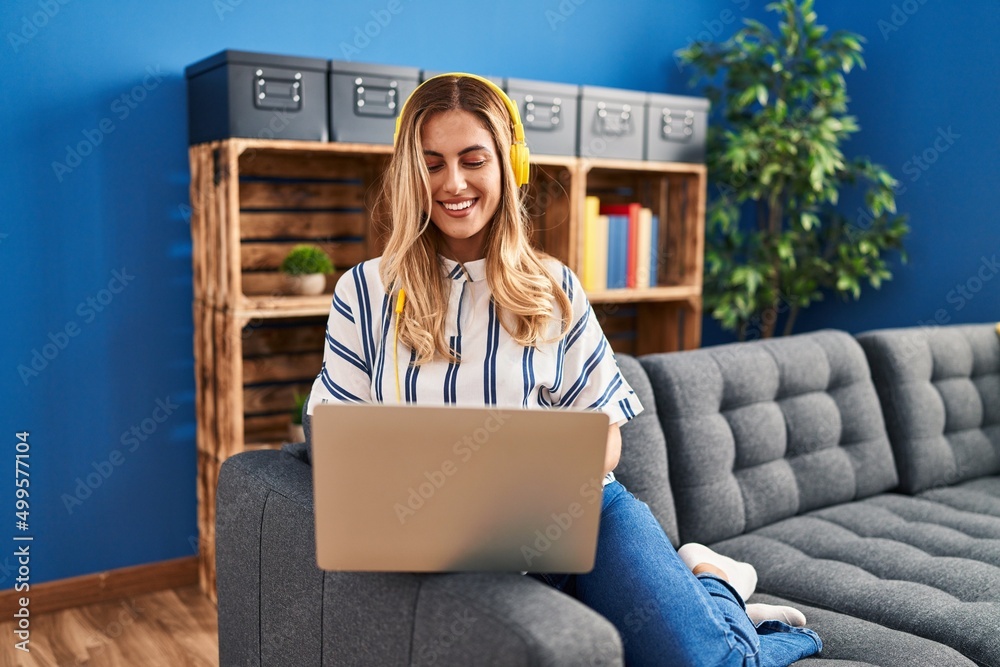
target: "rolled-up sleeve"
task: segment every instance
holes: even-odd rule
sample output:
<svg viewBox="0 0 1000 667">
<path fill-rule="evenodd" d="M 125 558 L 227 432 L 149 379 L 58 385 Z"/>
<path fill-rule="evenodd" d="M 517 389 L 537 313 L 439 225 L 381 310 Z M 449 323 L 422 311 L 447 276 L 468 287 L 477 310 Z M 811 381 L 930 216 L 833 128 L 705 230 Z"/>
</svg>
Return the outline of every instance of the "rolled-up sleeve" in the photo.
<svg viewBox="0 0 1000 667">
<path fill-rule="evenodd" d="M 621 373 L 609 342 L 577 277 L 569 268 L 564 268 L 564 283 L 572 305 L 572 322 L 561 350 L 564 379 L 557 393 L 552 395 L 553 406 L 599 410 L 609 415 L 611 424 L 627 422 L 642 411 L 643 407 L 634 392 Z"/>
</svg>

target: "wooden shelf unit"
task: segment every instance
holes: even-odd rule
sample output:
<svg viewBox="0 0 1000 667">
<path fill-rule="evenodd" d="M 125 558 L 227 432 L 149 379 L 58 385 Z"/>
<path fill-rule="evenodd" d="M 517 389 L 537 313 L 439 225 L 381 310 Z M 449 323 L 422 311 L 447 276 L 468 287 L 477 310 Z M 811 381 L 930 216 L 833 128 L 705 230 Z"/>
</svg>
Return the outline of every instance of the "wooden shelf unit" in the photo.
<svg viewBox="0 0 1000 667">
<path fill-rule="evenodd" d="M 694 164 L 582 158 L 577 165 L 576 179 L 580 186 L 576 193 L 578 210 L 582 211 L 585 196 L 597 195 L 603 204 L 621 204 L 638 202 L 652 210 L 659 220 L 657 285 L 648 288 L 607 290 L 587 294 L 615 352 L 639 355 L 656 352 L 697 348 L 700 344 L 702 312 L 701 303 L 703 272 L 705 204 L 707 171 L 704 165 Z M 582 263 L 583 243 L 578 234 L 574 239 L 571 266 L 577 272 Z M 571 226 L 576 230 L 582 226 L 577 223 Z"/>
<path fill-rule="evenodd" d="M 307 393 L 322 364 L 326 321 L 336 280 L 355 263 L 381 255 L 388 230 L 376 205 L 391 146 L 278 140 L 230 139 L 190 147 L 198 467 L 198 514 L 200 537 L 200 585 L 215 600 L 215 492 L 220 464 L 231 455 L 249 449 L 279 446 L 285 442 L 295 393 Z M 533 243 L 580 273 L 584 200 L 588 194 L 599 195 L 604 203 L 640 202 L 660 217 L 658 285 L 649 288 L 606 290 L 587 294 L 615 351 L 636 354 L 694 348 L 700 344 L 706 170 L 703 165 L 533 155 L 527 203 L 533 222 Z M 326 292 L 318 296 L 284 295 L 280 262 L 295 243 L 315 243 L 325 248 L 339 270 L 327 280 Z"/>
</svg>

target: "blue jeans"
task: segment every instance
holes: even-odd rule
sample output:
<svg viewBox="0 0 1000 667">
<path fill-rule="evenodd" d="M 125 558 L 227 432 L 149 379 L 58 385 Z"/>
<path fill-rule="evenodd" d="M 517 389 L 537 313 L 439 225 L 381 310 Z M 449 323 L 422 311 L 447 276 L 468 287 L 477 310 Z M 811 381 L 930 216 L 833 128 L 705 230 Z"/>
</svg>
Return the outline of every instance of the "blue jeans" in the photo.
<svg viewBox="0 0 1000 667">
<path fill-rule="evenodd" d="M 743 601 L 729 584 L 711 575 L 694 576 L 679 556 L 647 505 L 637 499 L 617 481 L 604 487 L 596 560 L 592 571 L 585 574 L 528 574 L 573 596 L 611 621 L 619 631 L 624 647 L 626 664 L 631 667 L 647 665 L 782 667 L 822 650 L 822 642 L 814 631 L 768 620 L 755 627 L 746 614 Z"/>
</svg>

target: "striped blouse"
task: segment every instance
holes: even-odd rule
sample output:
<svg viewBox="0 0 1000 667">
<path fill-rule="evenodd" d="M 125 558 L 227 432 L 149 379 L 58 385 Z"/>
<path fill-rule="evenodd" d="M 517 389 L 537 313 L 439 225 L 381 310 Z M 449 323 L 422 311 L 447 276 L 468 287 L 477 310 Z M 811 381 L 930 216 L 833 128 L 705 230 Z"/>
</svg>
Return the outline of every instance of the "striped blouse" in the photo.
<svg viewBox="0 0 1000 667">
<path fill-rule="evenodd" d="M 611 423 L 624 423 L 642 411 L 643 407 L 619 371 L 612 351 L 576 275 L 556 259 L 545 259 L 548 270 L 559 278 L 573 308 L 569 333 L 557 342 L 527 348 L 517 343 L 502 326 L 485 277 L 485 258 L 461 264 L 439 255 L 443 277 L 451 282 L 445 334 L 447 343 L 463 363 L 436 360 L 419 366 L 410 364 L 416 354 L 400 342 L 396 356 L 399 364 L 400 400 L 407 403 L 535 408 L 539 409 L 569 407 L 599 410 L 609 415 Z M 313 385 L 307 410 L 311 415 L 316 404 L 332 402 L 394 403 L 397 399 L 391 347 L 395 294 L 388 294 L 381 281 L 379 271 L 380 257 L 357 265 L 338 280 L 328 321 L 323 366 Z M 546 338 L 555 338 L 561 323 L 557 319 L 550 323 Z M 615 479 L 610 472 L 604 483 Z"/>
</svg>

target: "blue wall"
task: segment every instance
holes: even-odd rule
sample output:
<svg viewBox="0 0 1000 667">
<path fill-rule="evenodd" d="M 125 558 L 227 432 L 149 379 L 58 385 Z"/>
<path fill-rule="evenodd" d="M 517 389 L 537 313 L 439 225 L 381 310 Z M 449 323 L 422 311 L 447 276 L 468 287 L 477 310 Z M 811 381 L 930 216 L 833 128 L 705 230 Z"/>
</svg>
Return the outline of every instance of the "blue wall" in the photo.
<svg viewBox="0 0 1000 667">
<path fill-rule="evenodd" d="M 178 0 L 168 3 L 55 0 L 14 0 L 2 6 L 0 145 L 4 146 L 0 258 L 7 270 L 0 309 L 8 318 L 2 330 L 5 454 L 12 465 L 14 432 L 30 430 L 32 583 L 193 554 L 197 545 L 190 254 L 184 66 L 225 48 L 327 57 L 681 93 L 688 77 L 677 70 L 672 53 L 695 37 L 727 37 L 747 13 L 760 17 L 762 3 L 745 0 L 610 2 L 606 0 L 519 0 L 503 3 L 395 0 L 265 3 L 260 0 Z M 831 325 L 849 329 L 914 324 L 944 307 L 955 321 L 996 320 L 1000 278 L 991 282 L 960 310 L 948 301 L 949 290 L 973 277 L 983 256 L 997 252 L 997 130 L 995 124 L 997 47 L 990 44 L 998 29 L 994 0 L 965 2 L 960 10 L 929 0 L 904 24 L 883 41 L 876 21 L 892 17 L 892 1 L 819 4 L 821 20 L 867 34 L 869 71 L 850 75 L 849 88 L 864 131 L 850 147 L 890 166 L 908 187 L 899 204 L 912 215 L 911 264 L 898 269 L 898 279 L 850 306 L 824 305 L 803 316 L 800 330 Z M 961 136 L 914 184 L 906 181 L 906 161 L 933 145 L 939 128 L 951 127 Z M 14 584 L 11 557 L 0 555 L 0 589 Z M 380 16 L 384 23 L 366 43 L 357 35 Z M 725 339 L 708 325 L 706 343 Z M 67 155 L 67 147 L 83 143 L 82 155 Z M 13 505 L 13 483 L 0 492 Z"/>
</svg>

